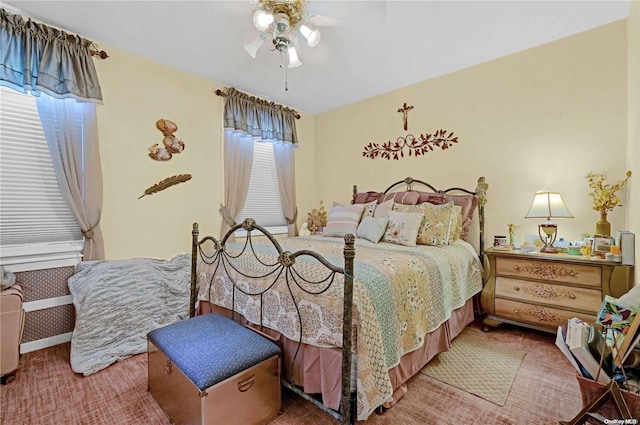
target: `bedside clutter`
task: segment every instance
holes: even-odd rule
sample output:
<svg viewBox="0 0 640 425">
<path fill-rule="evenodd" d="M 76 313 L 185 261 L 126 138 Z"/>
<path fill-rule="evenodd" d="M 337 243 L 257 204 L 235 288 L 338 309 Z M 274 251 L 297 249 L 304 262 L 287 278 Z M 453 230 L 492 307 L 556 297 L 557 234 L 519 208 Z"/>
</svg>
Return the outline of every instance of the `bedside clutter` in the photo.
<svg viewBox="0 0 640 425">
<path fill-rule="evenodd" d="M 598 236 L 587 238 L 581 241 L 567 242 L 561 238 L 553 244 L 559 253 L 564 253 L 574 256 L 579 256 L 586 258 L 597 257 L 612 262 L 616 262 L 626 265 L 634 266 L 635 260 L 635 235 L 631 232 L 623 230 L 618 232 L 616 238 L 611 238 L 607 236 Z M 540 241 L 535 239 L 532 235 L 528 235 L 523 244 L 518 248 L 514 248 L 512 244 L 507 244 L 503 237 L 499 236 L 494 237 L 494 245 L 493 249 L 501 251 L 510 251 L 524 253 L 536 253 L 541 252 L 541 246 Z"/>
</svg>

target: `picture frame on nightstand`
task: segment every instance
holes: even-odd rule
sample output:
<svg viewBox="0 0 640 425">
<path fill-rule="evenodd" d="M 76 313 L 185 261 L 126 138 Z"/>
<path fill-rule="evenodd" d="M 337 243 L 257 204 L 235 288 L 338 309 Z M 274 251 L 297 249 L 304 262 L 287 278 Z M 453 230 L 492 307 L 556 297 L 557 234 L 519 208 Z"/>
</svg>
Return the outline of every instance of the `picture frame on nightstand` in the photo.
<svg viewBox="0 0 640 425">
<path fill-rule="evenodd" d="M 601 258 L 605 258 L 605 254 L 610 252 L 610 248 L 612 241 L 611 236 L 599 235 L 595 235 L 594 238 L 593 250 L 593 254 Z"/>
</svg>

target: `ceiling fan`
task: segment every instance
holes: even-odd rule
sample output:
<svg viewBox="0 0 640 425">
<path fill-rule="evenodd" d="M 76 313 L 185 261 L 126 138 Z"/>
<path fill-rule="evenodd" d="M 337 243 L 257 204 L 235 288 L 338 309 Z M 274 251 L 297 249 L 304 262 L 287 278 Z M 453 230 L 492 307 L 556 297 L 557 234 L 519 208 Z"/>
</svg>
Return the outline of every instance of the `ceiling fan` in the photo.
<svg viewBox="0 0 640 425">
<path fill-rule="evenodd" d="M 321 25 L 333 25 L 336 21 L 332 19 L 317 15 L 310 15 L 306 8 L 306 0 L 259 0 L 255 7 L 253 15 L 253 22 L 255 26 L 261 33 L 251 42 L 243 46 L 248 54 L 254 58 L 265 41 L 270 40 L 273 47 L 269 50 L 281 52 L 281 68 L 295 68 L 302 65 L 296 50 L 297 40 L 296 34 L 298 30 L 306 40 L 308 47 L 314 47 L 319 43 L 321 35 L 316 26 Z"/>
</svg>

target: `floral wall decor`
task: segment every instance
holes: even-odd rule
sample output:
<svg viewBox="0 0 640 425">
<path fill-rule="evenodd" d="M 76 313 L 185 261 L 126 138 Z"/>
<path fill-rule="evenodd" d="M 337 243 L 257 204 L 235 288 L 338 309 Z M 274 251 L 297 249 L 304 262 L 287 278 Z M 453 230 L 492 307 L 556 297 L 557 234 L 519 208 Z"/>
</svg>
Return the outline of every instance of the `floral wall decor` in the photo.
<svg viewBox="0 0 640 425">
<path fill-rule="evenodd" d="M 161 119 L 156 122 L 156 128 L 161 131 L 164 136 L 162 143 L 163 146 L 157 143 L 153 145 L 149 148 L 149 157 L 155 160 L 162 161 L 167 161 L 171 159 L 174 154 L 180 153 L 184 150 L 185 146 L 184 142 L 176 137 L 172 134 L 178 130 L 176 123 L 166 119 Z"/>
<path fill-rule="evenodd" d="M 164 179 L 148 188 L 143 192 L 145 193 L 138 198 L 139 199 L 147 195 L 150 195 L 158 192 L 175 185 L 181 183 L 188 181 L 192 178 L 191 174 L 178 174 Z"/>
<path fill-rule="evenodd" d="M 408 156 L 418 156 L 423 155 L 433 150 L 438 147 L 443 150 L 447 149 L 455 143 L 458 143 L 458 139 L 453 133 L 443 129 L 438 129 L 433 134 L 429 133 L 421 134 L 417 137 L 412 134 L 398 137 L 394 143 L 390 140 L 384 143 L 380 144 L 372 142 L 364 146 L 362 156 L 374 159 L 378 157 L 387 159 L 388 160 L 392 159 L 397 160 L 403 157 L 406 148 L 408 152 Z M 396 111 L 403 114 L 403 129 L 408 131 L 408 113 L 415 107 L 404 102 L 403 106 Z"/>
</svg>

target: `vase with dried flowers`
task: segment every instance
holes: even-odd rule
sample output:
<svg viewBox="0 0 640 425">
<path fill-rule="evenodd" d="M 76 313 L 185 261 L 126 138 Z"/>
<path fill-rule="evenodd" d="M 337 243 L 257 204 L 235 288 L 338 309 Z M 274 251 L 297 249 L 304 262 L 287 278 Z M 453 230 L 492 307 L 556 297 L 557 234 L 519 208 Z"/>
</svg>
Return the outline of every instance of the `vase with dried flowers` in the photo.
<svg viewBox="0 0 640 425">
<path fill-rule="evenodd" d="M 317 234 L 322 232 L 327 223 L 327 213 L 321 199 L 319 209 L 314 208 L 308 215 L 307 226 L 311 234 Z"/>
<path fill-rule="evenodd" d="M 586 177 L 590 188 L 593 189 L 590 193 L 593 201 L 593 209 L 600 213 L 600 219 L 596 224 L 596 235 L 602 235 L 609 236 L 611 232 L 610 222 L 607 221 L 607 213 L 613 210 L 614 207 L 621 206 L 620 199 L 616 194 L 618 191 L 622 190 L 631 177 L 633 173 L 629 170 L 626 174 L 626 178 L 611 185 L 606 183 L 606 175 L 589 173 Z"/>
</svg>

